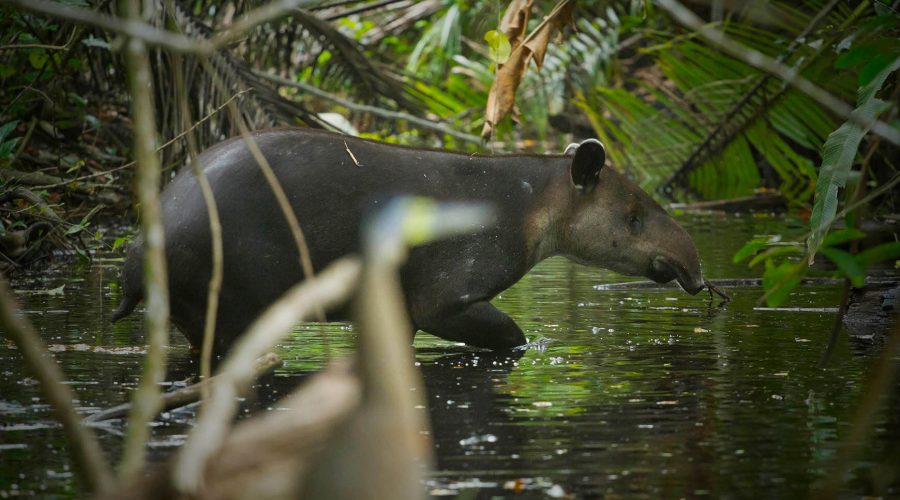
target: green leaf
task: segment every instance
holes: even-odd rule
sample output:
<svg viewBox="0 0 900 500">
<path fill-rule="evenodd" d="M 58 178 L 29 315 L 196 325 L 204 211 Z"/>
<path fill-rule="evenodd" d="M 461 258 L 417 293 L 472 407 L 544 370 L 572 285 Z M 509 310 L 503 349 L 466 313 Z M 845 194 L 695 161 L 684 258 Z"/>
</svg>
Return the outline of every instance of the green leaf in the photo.
<svg viewBox="0 0 900 500">
<path fill-rule="evenodd" d="M 866 268 L 876 263 L 896 259 L 900 259 L 900 242 L 888 242 L 858 253 L 856 257 L 857 262 L 862 266 Z"/>
<path fill-rule="evenodd" d="M 738 263 L 765 248 L 769 240 L 767 239 L 755 239 L 748 242 L 740 249 L 735 253 L 732 259 L 732 263 Z"/>
<path fill-rule="evenodd" d="M 77 234 L 81 232 L 85 229 L 85 228 L 86 227 L 79 224 L 76 224 L 71 226 L 66 230 L 65 235 L 70 236 L 68 235 L 73 235 Z"/>
<path fill-rule="evenodd" d="M 766 270 L 763 275 L 763 286 L 766 291 L 765 297 L 767 305 L 771 307 L 778 307 L 782 305 L 786 302 L 794 288 L 800 284 L 802 278 L 806 271 L 807 267 L 804 263 L 794 263 L 784 262 L 779 265 L 775 265 L 770 259 L 766 263 Z"/>
<path fill-rule="evenodd" d="M 118 249 L 124 245 L 129 241 L 129 237 L 127 236 L 121 236 L 123 237 L 116 238 L 114 241 L 112 249 L 116 250 Z"/>
<path fill-rule="evenodd" d="M 853 286 L 858 287 L 864 286 L 865 278 L 865 273 L 864 269 L 859 263 L 854 255 L 842 250 L 835 248 L 830 248 L 826 247 L 821 249 L 821 253 L 827 257 L 836 264 L 838 268 L 845 276 L 851 280 Z"/>
<path fill-rule="evenodd" d="M 0 143 L 4 140 L 9 133 L 15 129 L 19 122 L 19 120 L 16 120 L 0 125 Z"/>
<path fill-rule="evenodd" d="M 790 245 L 780 246 L 771 248 L 753 258 L 748 264 L 749 267 L 754 267 L 760 262 L 767 260 L 770 260 L 776 257 L 792 254 L 803 254 L 802 250 L 798 246 Z"/>
<path fill-rule="evenodd" d="M 16 74 L 17 70 L 14 66 L 7 66 L 0 63 L 0 79 L 4 79 Z"/>
<path fill-rule="evenodd" d="M 811 234 L 807 241 L 807 250 L 809 262 L 811 262 L 831 224 L 837 211 L 839 189 L 844 187 L 860 143 L 868 129 L 848 120 L 829 136 L 823 148 L 823 159 L 816 187 L 815 201 L 810 221 Z M 858 106 L 852 113 L 868 122 L 876 119 L 881 112 L 888 108 L 890 104 L 874 97 L 889 75 L 900 67 L 899 56 L 867 85 L 858 90 Z"/>
<path fill-rule="evenodd" d="M 506 35 L 498 30 L 490 30 L 484 35 L 484 39 L 487 43 L 489 48 L 489 58 L 496 64 L 504 64 L 508 59 L 511 53 L 511 45 Z"/>
<path fill-rule="evenodd" d="M 29 52 L 28 58 L 31 65 L 34 69 L 41 69 L 47 61 L 49 57 L 47 53 L 42 49 L 37 49 Z"/>
<path fill-rule="evenodd" d="M 855 228 L 847 228 L 830 232 L 824 239 L 821 245 L 825 247 L 833 246 L 860 239 L 865 237 L 865 233 Z"/>
</svg>

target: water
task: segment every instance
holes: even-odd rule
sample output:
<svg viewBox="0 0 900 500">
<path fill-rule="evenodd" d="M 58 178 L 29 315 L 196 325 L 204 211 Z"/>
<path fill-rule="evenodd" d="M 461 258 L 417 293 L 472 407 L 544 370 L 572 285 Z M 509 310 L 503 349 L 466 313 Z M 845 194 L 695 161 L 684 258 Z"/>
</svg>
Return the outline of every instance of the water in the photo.
<svg viewBox="0 0 900 500">
<path fill-rule="evenodd" d="M 734 301 L 721 309 L 705 293 L 692 297 L 676 290 L 596 290 L 596 284 L 623 281 L 622 277 L 551 258 L 494 302 L 514 317 L 532 341 L 540 339 L 542 348 L 521 351 L 514 357 L 498 357 L 419 334 L 416 341 L 417 361 L 425 380 L 438 467 L 427 483 L 430 494 L 472 497 L 510 496 L 745 497 L 808 497 L 811 485 L 827 473 L 840 441 L 847 433 L 878 349 L 868 343 L 841 339 L 827 368 L 817 367 L 829 335 L 834 313 L 754 311 L 760 289 L 730 288 Z M 29 317 L 53 350 L 78 398 L 76 405 L 85 414 L 123 402 L 137 383 L 143 343 L 138 313 L 112 327 L 107 319 L 118 299 L 116 261 L 105 260 L 86 268 L 73 266 L 18 280 L 14 285 Z M 72 471 L 61 432 L 33 380 L 25 373 L 18 351 L 4 339 L 0 353 L 0 498 L 14 494 L 80 496 L 84 488 Z M 351 351 L 357 335 L 347 325 L 301 326 L 277 351 L 286 361 L 244 411 L 263 411 L 331 356 Z M 782 219 L 696 216 L 681 219 L 697 241 L 709 279 L 757 276 L 742 264 L 731 264 L 730 257 L 750 236 L 771 233 L 802 234 L 802 226 Z M 878 416 L 872 439 L 854 465 L 844 491 L 848 494 L 900 494 L 900 411 L 887 411 Z M 193 407 L 164 414 L 154 425 L 151 459 L 161 460 L 182 443 L 196 415 Z M 175 333 L 169 355 L 169 382 L 181 384 L 198 371 L 182 337 Z M 789 305 L 799 307 L 834 307 L 840 290 L 822 286 L 799 288 Z M 115 421 L 97 431 L 110 459 L 117 460 L 122 441 L 122 422 Z M 46 293 L 64 284 L 60 293 Z"/>
</svg>

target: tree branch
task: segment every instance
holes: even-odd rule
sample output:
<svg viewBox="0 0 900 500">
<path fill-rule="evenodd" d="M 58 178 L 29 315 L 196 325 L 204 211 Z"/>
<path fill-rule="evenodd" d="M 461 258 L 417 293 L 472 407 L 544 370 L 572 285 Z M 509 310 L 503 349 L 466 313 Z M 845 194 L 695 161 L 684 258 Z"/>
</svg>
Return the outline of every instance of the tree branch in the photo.
<svg viewBox="0 0 900 500">
<path fill-rule="evenodd" d="M 254 70 L 254 74 L 278 84 L 299 89 L 305 92 L 330 101 L 354 111 L 370 113 L 383 118 L 395 120 L 404 120 L 424 128 L 446 134 L 463 141 L 477 144 L 481 144 L 481 139 L 477 136 L 460 132 L 442 123 L 415 116 L 407 113 L 383 109 L 374 106 L 356 103 L 326 92 L 313 86 L 298 82 L 289 80 L 263 72 Z"/>
<path fill-rule="evenodd" d="M 164 236 L 159 195 L 160 183 L 160 165 L 155 146 L 157 134 L 152 94 L 150 66 L 145 42 L 138 38 L 129 38 L 125 45 L 125 57 L 127 80 L 132 103 L 131 112 L 134 131 L 134 153 L 137 164 L 136 190 L 140 204 L 141 224 L 143 240 L 143 265 L 146 311 L 144 318 L 145 330 L 149 343 L 139 384 L 132 397 L 134 411 L 130 412 L 119 479 L 128 484 L 140 474 L 144 467 L 146 442 L 149 434 L 148 424 L 158 412 L 162 402 L 159 385 L 166 376 L 166 349 L 169 339 L 169 306 L 167 269 L 164 251 Z M 140 14 L 140 0 L 123 0 L 122 5 L 130 18 L 135 20 Z"/>
</svg>

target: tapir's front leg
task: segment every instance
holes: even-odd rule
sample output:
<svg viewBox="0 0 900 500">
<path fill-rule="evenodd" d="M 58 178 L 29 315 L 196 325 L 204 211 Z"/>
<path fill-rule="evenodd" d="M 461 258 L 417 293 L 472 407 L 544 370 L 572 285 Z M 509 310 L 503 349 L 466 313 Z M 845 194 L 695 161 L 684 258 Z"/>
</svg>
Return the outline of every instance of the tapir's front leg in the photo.
<svg viewBox="0 0 900 500">
<path fill-rule="evenodd" d="M 480 301 L 474 303 L 455 315 L 437 317 L 416 325 L 422 330 L 447 340 L 463 342 L 469 345 L 497 350 L 508 349 L 525 344 L 527 340 L 523 332 L 511 318 L 486 301 Z"/>
</svg>

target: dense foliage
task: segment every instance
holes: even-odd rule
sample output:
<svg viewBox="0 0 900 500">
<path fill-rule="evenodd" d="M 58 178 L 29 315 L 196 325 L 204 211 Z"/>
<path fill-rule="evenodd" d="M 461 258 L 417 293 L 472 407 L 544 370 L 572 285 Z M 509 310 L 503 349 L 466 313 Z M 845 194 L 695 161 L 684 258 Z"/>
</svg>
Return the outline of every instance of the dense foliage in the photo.
<svg viewBox="0 0 900 500">
<path fill-rule="evenodd" d="M 810 225 L 808 242 L 784 242 L 772 234 L 751 242 L 735 259 L 752 257 L 751 265 L 764 263 L 769 302 L 782 303 L 818 253 L 835 263 L 840 272 L 859 285 L 869 264 L 898 258 L 898 243 L 889 243 L 855 256 L 842 245 L 862 239 L 858 211 L 866 207 L 868 218 L 896 213 L 896 144 L 868 132 L 863 123 L 877 118 L 897 131 L 900 15 L 888 0 L 841 2 L 821 0 L 693 4 L 693 12 L 745 48 L 769 57 L 842 100 L 857 105 L 856 121 L 832 113 L 812 97 L 685 27 L 652 1 L 577 2 L 570 19 L 541 56 L 540 72 L 530 62 L 515 79 L 515 112 L 492 127 L 491 151 L 557 152 L 571 141 L 595 135 L 606 143 L 612 163 L 664 197 L 692 201 L 749 196 L 761 190 L 777 190 Z M 420 2 L 306 2 L 314 5 L 260 26 L 207 59 L 157 50 L 153 55 L 157 117 L 164 168 L 172 171 L 185 160 L 184 123 L 195 123 L 201 148 L 237 133 L 236 116 L 223 110 L 233 99 L 251 128 L 288 124 L 330 128 L 387 141 L 477 151 L 492 85 L 517 42 L 510 49 L 504 15 L 515 9 L 528 13 L 523 34 L 534 33 L 562 1 L 427 0 Z M 120 217 L 128 205 L 130 127 L 117 34 L 4 5 L 0 11 L 0 176 L 3 180 L 0 237 L 4 268 L 14 269 L 45 258 L 49 247 L 69 246 L 86 255 L 91 218 L 97 213 Z M 211 36 L 263 1 L 164 2 L 146 16 L 150 24 L 199 39 Z M 67 0 L 63 4 L 115 14 L 110 3 Z M 846 229 L 828 236 L 829 228 L 840 218 Z M 179 95 L 189 95 L 186 117 L 179 105 Z M 178 74 L 184 88 L 172 86 Z"/>
</svg>

